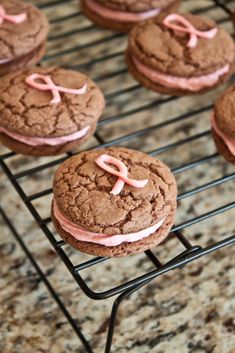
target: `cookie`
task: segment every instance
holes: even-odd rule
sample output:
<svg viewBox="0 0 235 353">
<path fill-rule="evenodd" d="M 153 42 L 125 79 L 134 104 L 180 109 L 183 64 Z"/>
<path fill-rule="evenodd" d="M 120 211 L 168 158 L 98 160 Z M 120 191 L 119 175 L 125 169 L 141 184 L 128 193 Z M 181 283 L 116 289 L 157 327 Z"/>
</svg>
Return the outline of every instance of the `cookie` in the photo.
<svg viewBox="0 0 235 353">
<path fill-rule="evenodd" d="M 2 76 L 13 71 L 35 65 L 43 57 L 46 47 L 46 40 L 49 28 L 48 21 L 46 17 L 41 11 L 31 4 L 15 0 L 0 0 L 0 76 Z"/>
<path fill-rule="evenodd" d="M 230 18 L 233 24 L 234 29 L 235 27 L 235 12 L 233 11 L 234 12 L 230 12 Z"/>
<path fill-rule="evenodd" d="M 177 189 L 175 180 L 168 167 L 158 160 L 141 152 L 121 147 L 113 147 L 104 149 L 83 152 L 65 161 L 58 169 L 55 175 L 53 184 L 54 198 L 52 202 L 52 219 L 56 229 L 63 239 L 74 247 L 85 253 L 98 256 L 112 256 L 119 257 L 142 252 L 153 247 L 163 241 L 169 233 L 175 218 Z"/>
<path fill-rule="evenodd" d="M 233 69 L 233 64 L 235 56 L 235 48 L 233 40 L 229 34 L 222 29 L 217 27 L 215 22 L 205 18 L 188 14 L 170 14 L 162 21 L 148 21 L 138 25 L 133 28 L 129 35 L 129 41 L 126 53 L 126 60 L 129 71 L 135 79 L 147 88 L 163 94 L 178 95 L 195 94 L 210 90 L 225 82 L 229 77 Z"/>
<path fill-rule="evenodd" d="M 12 150 L 19 153 L 34 156 L 46 156 L 60 154 L 71 150 L 87 141 L 95 130 L 97 121 L 101 115 L 104 108 L 104 96 L 94 82 L 85 75 L 77 72 L 54 67 L 46 68 L 35 67 L 8 74 L 1 79 L 0 88 L 0 141 Z"/>
<path fill-rule="evenodd" d="M 214 111 L 212 117 L 212 135 L 213 137 L 219 152 L 226 160 L 234 164 L 235 164 L 235 85 L 225 91 L 217 100 L 215 104 Z"/>
<path fill-rule="evenodd" d="M 131 0 L 82 0 L 81 3 L 82 9 L 85 15 L 93 22 L 97 25 L 101 27 L 121 31 L 127 31 L 131 29 L 135 24 L 141 21 L 157 17 L 162 18 L 172 11 L 176 11 L 180 5 L 180 0 L 139 0 L 135 1 Z"/>
</svg>

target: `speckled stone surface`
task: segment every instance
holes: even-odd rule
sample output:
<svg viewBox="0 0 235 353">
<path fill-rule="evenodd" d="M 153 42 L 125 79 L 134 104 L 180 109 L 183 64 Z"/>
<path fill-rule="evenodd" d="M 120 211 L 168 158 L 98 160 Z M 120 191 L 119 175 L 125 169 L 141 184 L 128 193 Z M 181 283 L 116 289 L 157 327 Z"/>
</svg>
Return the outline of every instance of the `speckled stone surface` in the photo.
<svg viewBox="0 0 235 353">
<path fill-rule="evenodd" d="M 176 270 L 158 278 L 122 303 L 114 336 L 113 353 L 235 353 L 235 248 L 231 246 L 198 260 L 182 269 Z M 0 351 L 6 353 L 85 353 L 75 334 L 4 223 L 0 216 L 0 304 Z M 90 341 L 95 353 L 103 353 L 108 320 L 113 299 L 102 301 L 91 301 L 79 290 L 64 265 L 57 256 L 4 175 L 0 170 L 0 202 L 51 282 L 72 315 L 77 321 Z M 123 135 L 131 134 L 145 127 L 151 126 L 209 105 L 223 88 L 200 96 L 168 100 L 159 106 L 156 102 L 163 98 L 142 88 L 133 89 L 124 95 L 110 96 L 104 119 L 119 114 L 123 119 L 100 125 L 98 129 L 99 136 L 106 142 L 116 139 Z M 175 122 L 160 129 L 153 129 L 138 138 L 134 135 L 128 142 L 116 140 L 120 145 L 147 151 L 202 133 L 210 128 L 210 111 L 204 111 Z M 88 284 L 96 291 L 105 290 L 154 268 L 144 255 L 140 254 L 122 259 L 113 259 L 86 270 L 82 273 Z M 225 183 L 183 199 L 179 203 L 176 224 L 184 222 L 230 202 L 234 202 L 234 179 Z M 57 39 L 60 34 L 91 25 L 81 16 L 54 23 L 51 26 L 51 39 L 48 50 L 48 55 L 71 48 L 75 45 L 113 36 L 112 32 L 92 29 Z M 235 233 L 234 208 L 227 212 L 185 229 L 184 233 L 192 243 L 205 246 Z M 218 156 L 205 163 L 175 176 L 181 193 L 235 172 L 234 167 Z M 206 133 L 200 138 L 157 156 L 172 168 L 216 152 L 211 135 Z M 79 64 L 105 53 L 117 53 L 125 48 L 126 40 L 124 34 L 111 40 L 106 40 L 96 47 L 87 47 L 74 52 L 45 60 L 43 64 Z M 27 196 L 50 187 L 56 166 L 19 180 Z M 99 84 L 106 95 L 137 84 L 125 73 L 106 80 L 100 78 Z M 16 156 L 6 161 L 12 172 L 16 173 L 47 162 L 55 158 L 39 158 Z M 184 249 L 173 236 L 168 241 L 153 250 L 162 262 L 166 262 Z M 76 12 L 78 1 L 72 0 L 57 7 L 53 6 L 45 8 L 50 20 Z M 49 217 L 51 194 L 32 202 L 42 217 Z M 118 55 L 105 64 L 105 73 L 124 69 L 125 65 L 123 57 Z M 66 245 L 65 250 L 75 265 L 91 258 Z M 99 62 L 90 65 L 84 72 L 90 74 L 93 79 L 104 74 L 104 62 Z M 184 7 L 201 8 L 210 6 L 212 1 L 184 1 Z M 222 10 L 207 10 L 207 15 L 214 19 L 224 19 Z M 148 109 L 133 113 L 138 106 L 152 104 Z M 94 137 L 84 148 L 95 146 L 99 143 Z M 224 21 L 223 26 L 231 31 L 230 22 Z M 8 152 L 4 147 L 0 147 L 0 153 Z M 125 117 L 125 113 L 134 110 L 132 115 Z"/>
</svg>

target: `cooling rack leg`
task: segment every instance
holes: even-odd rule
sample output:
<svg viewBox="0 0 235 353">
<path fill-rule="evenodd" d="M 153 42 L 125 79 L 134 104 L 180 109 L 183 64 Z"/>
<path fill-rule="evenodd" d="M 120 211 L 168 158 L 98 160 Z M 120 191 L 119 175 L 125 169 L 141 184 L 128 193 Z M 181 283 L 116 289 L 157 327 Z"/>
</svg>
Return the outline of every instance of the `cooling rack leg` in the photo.
<svg viewBox="0 0 235 353">
<path fill-rule="evenodd" d="M 115 325 L 116 321 L 117 314 L 119 306 L 122 300 L 117 300 L 121 297 L 120 296 L 114 301 L 113 305 L 110 318 L 109 326 L 106 343 L 105 349 L 105 353 L 110 353 L 111 351 L 112 342 L 114 330 Z"/>
<path fill-rule="evenodd" d="M 113 304 L 112 310 L 111 313 L 109 325 L 107 337 L 105 349 L 104 353 L 111 353 L 112 343 L 115 325 L 119 307 L 122 302 L 132 294 L 148 283 L 152 281 L 154 278 L 151 279 L 146 281 L 135 287 L 128 290 L 127 290 L 117 297 Z"/>
</svg>

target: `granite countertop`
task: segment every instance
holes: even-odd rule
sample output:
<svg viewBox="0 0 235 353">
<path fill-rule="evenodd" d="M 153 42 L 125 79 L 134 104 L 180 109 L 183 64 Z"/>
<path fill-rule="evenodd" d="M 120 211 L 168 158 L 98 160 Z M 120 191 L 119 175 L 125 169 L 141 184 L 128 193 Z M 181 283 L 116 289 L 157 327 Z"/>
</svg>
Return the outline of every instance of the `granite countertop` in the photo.
<svg viewBox="0 0 235 353">
<path fill-rule="evenodd" d="M 235 353 L 235 246 L 230 246 L 198 260 L 187 266 L 161 276 L 123 302 L 120 308 L 113 344 L 113 353 Z M 0 252 L 1 260 L 0 275 L 0 351 L 6 353 L 69 353 L 85 353 L 80 342 L 19 246 L 0 217 Z M 113 299 L 94 301 L 87 298 L 77 287 L 64 265 L 57 256 L 12 187 L 4 174 L 0 171 L 0 192 L 2 205 L 51 282 L 90 341 L 95 353 L 103 353 L 107 325 Z M 48 56 L 43 65 L 55 64 L 62 65 L 80 64 L 91 58 L 91 64 L 86 70 L 93 78 L 97 78 L 106 95 L 136 84 L 128 74 L 114 76 L 111 80 L 102 80 L 104 62 L 92 63 L 92 59 L 107 54 L 120 52 L 126 45 L 126 36 L 117 34 L 112 40 L 107 39 L 96 46 L 87 46 L 74 52 L 55 57 L 49 57 L 54 53 L 83 43 L 114 36 L 111 32 L 90 27 L 89 21 L 79 15 L 60 22 L 53 21 L 51 28 L 51 40 L 48 46 Z M 98 132 L 101 138 L 106 142 L 174 117 L 206 106 L 212 102 L 223 88 L 201 96 L 185 97 L 167 102 L 125 117 L 125 112 L 133 110 L 140 106 L 148 104 L 161 97 L 142 88 L 131 90 L 125 95 L 110 96 L 104 119 L 119 113 L 123 118 L 108 124 L 100 125 Z M 128 142 L 117 140 L 121 145 L 148 151 L 208 130 L 210 126 L 210 114 L 206 111 L 157 130 L 153 129 L 149 133 L 138 138 L 134 136 Z M 85 271 L 83 275 L 90 286 L 97 291 L 125 281 L 152 269 L 151 263 L 141 254 L 123 259 L 113 259 Z M 228 203 L 234 201 L 234 179 L 180 201 L 176 223 L 180 223 Z M 192 243 L 205 246 L 235 233 L 234 209 L 185 229 L 184 233 Z M 234 172 L 234 167 L 218 156 L 197 167 L 176 175 L 180 193 Z M 215 146 L 209 134 L 158 156 L 172 168 L 215 152 Z M 28 195 L 50 187 L 55 167 L 20 180 L 21 185 Z M 54 158 L 35 158 L 23 156 L 16 156 L 6 161 L 15 173 L 49 161 Z M 45 11 L 51 20 L 77 12 L 79 4 L 77 0 L 71 0 L 57 6 L 45 7 Z M 182 251 L 182 246 L 172 237 L 154 250 L 163 263 Z M 34 205 L 42 217 L 49 217 L 51 195 L 35 200 Z M 117 55 L 105 63 L 105 73 L 123 69 L 125 65 L 123 55 Z M 212 1 L 184 0 L 184 9 L 202 9 L 212 5 Z M 90 258 L 67 246 L 66 250 L 73 262 L 77 264 Z M 210 9 L 206 14 L 212 18 L 221 19 L 227 17 L 221 10 Z M 222 25 L 231 32 L 231 23 L 222 20 Z M 85 147 L 98 145 L 94 137 Z M 73 33 L 74 29 L 88 27 L 83 31 Z M 1 145 L 0 154 L 8 151 Z M 70 31 L 68 38 L 60 35 Z M 41 4 L 49 2 L 45 0 L 36 2 Z"/>
</svg>

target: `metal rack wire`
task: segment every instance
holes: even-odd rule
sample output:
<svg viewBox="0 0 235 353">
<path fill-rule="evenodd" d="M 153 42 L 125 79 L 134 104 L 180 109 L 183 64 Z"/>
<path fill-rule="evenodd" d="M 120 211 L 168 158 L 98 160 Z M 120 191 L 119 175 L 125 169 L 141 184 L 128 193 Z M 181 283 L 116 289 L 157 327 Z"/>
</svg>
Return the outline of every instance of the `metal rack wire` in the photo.
<svg viewBox="0 0 235 353">
<path fill-rule="evenodd" d="M 183 266 L 221 248 L 235 243 L 235 235 L 231 234 L 222 240 L 204 247 L 198 244 L 192 244 L 184 234 L 185 229 L 208 219 L 226 212 L 235 207 L 235 201 L 213 209 L 188 220 L 174 225 L 171 231 L 173 236 L 181 243 L 184 249 L 181 253 L 176 255 L 164 264 L 150 249 L 144 253 L 155 269 L 103 291 L 96 291 L 89 286 L 82 274 L 83 270 L 109 260 L 108 258 L 94 257 L 84 262 L 74 264 L 64 250 L 65 242 L 57 239 L 55 235 L 50 229 L 51 217 L 43 218 L 34 205 L 34 201 L 46 197 L 52 193 L 51 187 L 29 195 L 21 184 L 21 179 L 26 177 L 30 179 L 33 175 L 58 165 L 72 154 L 70 153 L 61 157 L 55 157 L 52 161 L 15 173 L 11 169 L 7 162 L 16 155 L 13 151 L 0 155 L 0 166 L 37 223 L 50 242 L 78 285 L 87 296 L 95 300 L 100 300 L 116 296 L 111 314 L 106 344 L 105 353 L 111 352 L 112 339 L 114 331 L 116 317 L 120 303 L 127 297 L 153 279 L 167 272 Z M 110 141 L 104 138 L 99 132 L 99 128 L 126 118 L 132 115 L 161 106 L 170 102 L 177 104 L 178 97 L 161 97 L 150 102 L 127 111 L 116 113 L 105 118 L 99 122 L 99 127 L 95 134 L 96 148 L 120 144 L 145 136 L 164 127 L 169 127 L 178 122 L 185 121 L 199 114 L 209 112 L 213 106 L 213 102 L 201 108 L 191 110 L 186 113 L 177 115 L 172 118 L 113 139 Z M 93 351 L 85 337 L 42 271 L 16 229 L 1 205 L 0 213 L 15 237 L 22 247 L 41 277 L 57 303 L 81 340 L 87 352 L 92 353 Z M 124 34 L 116 33 L 100 39 L 81 44 L 49 54 L 44 59 L 45 63 L 53 59 L 59 60 L 62 56 L 73 53 L 78 50 L 90 48 L 124 37 Z M 235 172 L 221 177 L 180 193 L 178 197 L 179 201 L 218 186 L 235 179 Z M 182 146 L 189 146 L 190 142 L 197 141 L 211 134 L 209 129 L 174 142 L 166 144 L 148 152 L 154 156 L 167 151 L 172 151 Z M 212 153 L 192 161 L 189 161 L 171 169 L 174 174 L 183 173 L 204 164 L 209 163 L 218 158 L 218 153 Z M 104 63 L 123 56 L 123 51 L 113 52 L 90 59 L 81 64 L 70 64 L 69 67 L 78 70 L 87 70 L 96 63 Z M 106 94 L 107 105 L 112 105 L 112 100 L 116 98 L 138 90 L 141 85 L 136 84 Z M 224 2 L 215 0 L 207 8 L 197 9 L 197 13 L 205 12 L 217 7 L 221 8 L 227 16 L 217 22 L 223 23 L 228 20 L 229 9 L 226 5 L 231 1 Z M 96 82 L 113 79 L 127 73 L 126 67 L 106 72 L 94 77 Z M 50 41 L 60 38 L 66 39 L 76 33 L 85 33 L 95 28 L 90 24 L 78 29 L 68 31 L 63 34 L 51 36 Z M 57 24 L 65 20 L 83 16 L 79 11 L 60 18 L 54 18 L 51 23 Z M 46 2 L 38 6 L 44 9 L 65 3 L 65 0 L 58 0 Z"/>
</svg>

